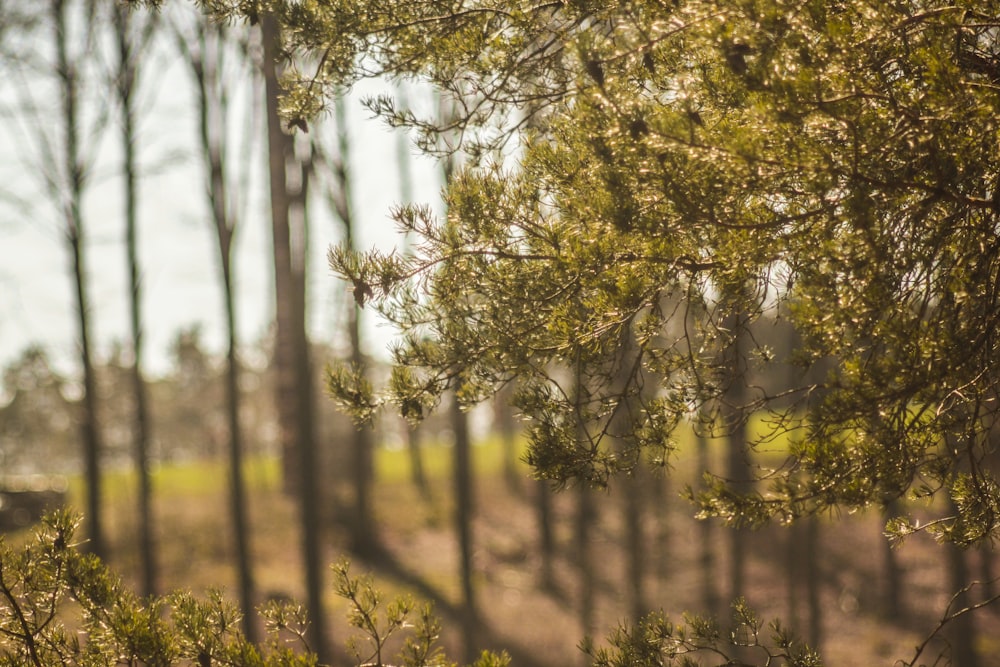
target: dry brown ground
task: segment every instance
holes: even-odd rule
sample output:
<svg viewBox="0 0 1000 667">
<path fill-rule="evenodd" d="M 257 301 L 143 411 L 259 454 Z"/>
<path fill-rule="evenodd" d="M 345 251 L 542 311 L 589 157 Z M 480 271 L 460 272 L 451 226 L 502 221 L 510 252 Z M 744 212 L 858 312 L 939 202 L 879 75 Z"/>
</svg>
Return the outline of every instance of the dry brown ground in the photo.
<svg viewBox="0 0 1000 667">
<path fill-rule="evenodd" d="M 568 491 L 554 498 L 556 538 L 555 588 L 541 588 L 534 482 L 524 479 L 514 493 L 499 479 L 478 480 L 475 531 L 475 564 L 482 647 L 508 650 L 517 666 L 572 666 L 585 664 L 577 645 L 583 633 L 576 610 L 578 582 L 572 524 L 576 495 Z M 855 515 L 824 519 L 821 528 L 820 582 L 824 660 L 830 666 L 890 665 L 912 657 L 914 646 L 934 627 L 950 596 L 943 586 L 945 567 L 943 549 L 922 536 L 911 538 L 896 552 L 905 570 L 905 617 L 885 620 L 878 614 L 884 541 L 878 516 Z M 354 562 L 355 571 L 372 571 L 381 587 L 391 593 L 405 591 L 434 602 L 445 623 L 444 643 L 453 659 L 459 659 L 458 629 L 459 599 L 457 546 L 451 530 L 445 483 L 429 503 L 407 482 L 378 487 L 377 506 L 384 555 L 372 563 Z M 158 505 L 163 589 L 220 587 L 234 591 L 224 488 L 218 491 Z M 702 595 L 698 565 L 699 523 L 691 519 L 691 508 L 677 497 L 675 488 L 666 510 L 649 508 L 646 527 L 648 573 L 645 590 L 649 603 L 679 622 L 683 610 L 698 609 Z M 286 595 L 301 599 L 302 589 L 294 502 L 280 494 L 272 481 L 251 481 L 255 574 L 261 596 Z M 798 533 L 786 528 L 774 527 L 751 534 L 747 598 L 765 619 L 780 616 L 804 632 L 805 592 L 789 593 L 787 548 Z M 598 640 L 626 616 L 620 497 L 598 493 L 599 518 L 595 525 L 593 545 L 598 585 L 595 635 Z M 128 578 L 134 571 L 132 506 L 117 509 L 112 525 L 117 556 L 111 563 Z M 987 611 L 977 614 L 983 665 L 1000 665 L 1000 615 Z M 345 606 L 329 591 L 332 642 L 342 647 L 348 631 L 343 622 Z M 722 529 L 714 530 L 718 594 L 722 597 L 726 555 Z M 332 529 L 325 539 L 327 560 L 331 563 L 347 553 L 341 530 Z"/>
</svg>

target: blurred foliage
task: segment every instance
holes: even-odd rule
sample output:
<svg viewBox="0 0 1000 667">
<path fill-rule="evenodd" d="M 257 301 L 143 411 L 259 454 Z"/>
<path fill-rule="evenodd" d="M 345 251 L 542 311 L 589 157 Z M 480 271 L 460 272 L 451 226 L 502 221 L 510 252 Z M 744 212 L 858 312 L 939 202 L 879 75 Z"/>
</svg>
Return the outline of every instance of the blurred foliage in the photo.
<svg viewBox="0 0 1000 667">
<path fill-rule="evenodd" d="M 995 0 L 675 0 L 514 0 L 203 0 L 207 9 L 230 20 L 272 13 L 283 26 L 283 52 L 296 63 L 284 109 L 290 126 L 299 126 L 359 79 L 378 76 L 431 82 L 452 114 L 422 116 L 388 96 L 372 97 L 367 106 L 390 125 L 411 128 L 424 151 L 462 158 L 445 194 L 447 213 L 441 220 L 419 205 L 396 210 L 398 227 L 414 241 L 411 255 L 332 250 L 329 263 L 352 287 L 358 304 L 378 312 L 402 331 L 391 379 L 382 389 L 362 383 L 356 370 L 332 370 L 329 388 L 361 420 L 388 404 L 416 422 L 452 390 L 469 406 L 516 382 L 516 404 L 528 423 L 528 460 L 542 480 L 603 485 L 641 460 L 668 461 L 676 428 L 690 424 L 715 437 L 738 431 L 751 416 L 770 412 L 774 429 L 750 444 L 755 451 L 778 438 L 790 441 L 787 458 L 750 486 L 715 477 L 693 497 L 701 513 L 739 526 L 888 504 L 902 498 L 925 498 L 932 517 L 920 524 L 900 516 L 888 524 L 896 537 L 921 529 L 961 546 L 992 542 L 1000 530 L 996 475 L 1000 290 L 1000 3 Z M 752 333 L 766 317 L 790 321 L 797 339 L 793 372 L 778 390 L 754 382 L 780 360 Z"/>
<path fill-rule="evenodd" d="M 123 664 L 159 666 L 184 665 L 246 667 L 288 667 L 317 665 L 304 637 L 307 620 L 300 604 L 271 601 L 259 608 L 268 636 L 256 646 L 242 636 L 239 608 L 215 590 L 200 598 L 181 591 L 146 600 L 129 591 L 96 557 L 83 553 L 75 540 L 78 519 L 67 512 L 48 515 L 30 540 L 20 548 L 0 542 L 0 664 L 47 666 Z M 790 667 L 817 667 L 822 663 L 775 621 L 766 630 L 754 612 L 741 600 L 734 603 L 732 629 L 726 632 L 712 620 L 690 616 L 679 626 L 654 613 L 634 627 L 622 625 L 600 649 L 587 640 L 581 647 L 595 666 L 696 665 L 696 658 L 705 655 L 737 665 L 729 656 L 742 649 L 758 653 L 763 664 L 784 664 Z M 347 560 L 333 565 L 335 591 L 348 602 L 348 623 L 360 633 L 347 645 L 359 666 L 452 667 L 438 644 L 440 624 L 429 605 L 418 605 L 408 595 L 385 601 L 369 575 L 352 576 Z M 486 651 L 471 667 L 504 667 L 510 664 L 509 656 Z M 406 635 L 389 664 L 389 639 L 398 634 Z"/>
<path fill-rule="evenodd" d="M 145 600 L 128 590 L 96 557 L 83 553 L 74 541 L 78 520 L 68 512 L 48 515 L 30 540 L 21 548 L 0 542 L 0 664 L 45 666 L 88 665 L 184 665 L 246 667 L 304 667 L 318 664 L 305 640 L 306 617 L 300 604 L 271 601 L 259 609 L 268 635 L 261 644 L 250 644 L 242 634 L 239 608 L 216 590 L 201 599 L 183 591 Z M 351 577 L 346 561 L 334 566 L 337 593 L 349 602 L 349 622 L 363 633 L 364 641 L 353 641 L 360 664 L 384 667 L 386 639 L 400 631 L 407 635 L 398 656 L 398 664 L 407 667 L 451 666 L 437 644 L 440 625 L 428 606 L 418 609 L 410 598 L 395 599 L 383 607 L 381 597 L 368 577 Z M 473 664 L 479 667 L 502 667 L 510 661 L 505 656 L 486 653 Z M 361 656 L 363 642 L 370 644 L 371 655 Z"/>
<path fill-rule="evenodd" d="M 796 447 L 768 484 L 737 493 L 719 479 L 699 501 L 702 511 L 742 523 L 794 518 L 836 506 L 861 507 L 916 493 L 946 494 L 965 513 L 928 523 L 940 538 L 968 544 L 992 537 L 1000 523 L 991 498 L 997 382 L 1000 252 L 997 160 L 1000 4 L 927 2 L 758 0 L 656 2 L 304 1 L 205 3 L 229 19 L 273 12 L 284 26 L 284 51 L 301 66 L 289 89 L 288 113 L 313 114 L 353 81 L 372 76 L 411 78 L 434 83 L 454 115 L 420 117 L 384 95 L 367 101 L 390 125 L 411 127 L 426 151 L 460 154 L 465 162 L 446 191 L 447 217 L 439 221 L 424 207 L 404 207 L 395 213 L 399 227 L 415 241 L 412 255 L 331 251 L 331 265 L 353 286 L 358 302 L 381 313 L 405 334 L 393 355 L 398 368 L 384 390 L 351 382 L 353 371 L 333 371 L 330 388 L 363 419 L 382 403 L 394 404 L 409 420 L 419 420 L 452 388 L 467 405 L 483 400 L 517 379 L 517 406 L 529 420 L 529 460 L 543 479 L 600 483 L 633 467 L 643 451 L 658 462 L 672 449 L 672 431 L 701 412 L 701 425 L 722 433 L 755 412 L 809 406 L 809 418 L 778 428 L 796 428 Z M 797 376 L 777 394 L 755 386 L 750 379 L 777 361 L 769 348 L 751 340 L 734 373 L 724 354 L 764 317 L 787 318 L 798 335 Z"/>
<path fill-rule="evenodd" d="M 725 632 L 716 621 L 698 616 L 687 616 L 683 624 L 674 624 L 659 613 L 651 614 L 634 626 L 623 625 L 610 635 L 607 647 L 597 648 L 589 641 L 584 642 L 582 648 L 591 659 L 594 667 L 626 667 L 636 665 L 664 665 L 682 667 L 697 667 L 705 658 L 735 667 L 749 664 L 731 657 L 739 651 L 752 655 L 746 659 L 762 665 L 781 664 L 790 667 L 820 667 L 822 663 L 818 655 L 800 642 L 776 621 L 772 621 L 765 630 L 760 619 L 742 598 L 733 602 L 731 630 Z"/>
<path fill-rule="evenodd" d="M 292 652 L 283 633 L 289 632 L 301 639 L 304 620 L 295 607 L 281 608 L 273 606 L 264 611 L 272 633 L 262 646 L 251 646 L 239 632 L 240 615 L 234 605 L 215 592 L 200 600 L 187 593 L 175 593 L 161 598 L 143 599 L 128 590 L 95 556 L 83 553 L 74 541 L 78 520 L 66 512 L 48 516 L 30 541 L 20 549 L 2 542 L 0 552 L 0 662 L 9 665 L 98 665 L 121 664 L 172 665 L 179 664 L 214 665 L 315 665 L 307 651 Z"/>
</svg>

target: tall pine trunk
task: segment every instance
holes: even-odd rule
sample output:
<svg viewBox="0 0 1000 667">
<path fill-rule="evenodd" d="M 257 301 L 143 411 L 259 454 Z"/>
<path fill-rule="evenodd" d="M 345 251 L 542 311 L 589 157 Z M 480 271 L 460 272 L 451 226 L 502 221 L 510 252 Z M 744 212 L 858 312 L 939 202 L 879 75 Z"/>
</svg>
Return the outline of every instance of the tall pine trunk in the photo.
<svg viewBox="0 0 1000 667">
<path fill-rule="evenodd" d="M 554 569 L 555 544 L 552 513 L 552 491 L 548 480 L 540 479 L 535 482 L 536 496 L 537 522 L 540 555 L 541 561 L 540 584 L 545 590 L 554 590 L 556 585 Z"/>
<path fill-rule="evenodd" d="M 250 549 L 251 543 L 246 488 L 243 470 L 243 441 L 240 420 L 239 360 L 236 329 L 237 325 L 235 308 L 234 279 L 232 267 L 232 233 L 220 233 L 219 246 L 224 288 L 227 334 L 226 373 L 226 391 L 227 421 L 230 435 L 228 453 L 229 457 L 230 501 L 236 547 L 238 582 L 244 633 L 251 642 L 257 641 L 257 631 L 253 621 L 256 592 Z"/>
<path fill-rule="evenodd" d="M 721 409 L 722 427 L 728 437 L 726 464 L 726 476 L 733 489 L 738 493 L 747 493 L 752 487 L 752 474 L 750 469 L 747 421 L 744 413 L 747 352 L 747 314 L 737 309 L 726 316 L 722 326 L 729 336 L 728 346 L 722 352 L 722 371 L 725 375 L 726 388 L 721 398 Z M 728 592 L 731 601 L 743 597 L 746 589 L 745 581 L 747 538 L 745 530 L 738 528 L 731 528 L 727 530 L 729 559 Z M 737 293 L 730 298 L 739 299 L 743 293 Z"/>
<path fill-rule="evenodd" d="M 374 451 L 375 441 L 373 428 L 368 424 L 354 430 L 352 437 L 352 477 L 354 497 L 354 515 L 351 522 L 353 552 L 363 557 L 372 557 L 377 550 L 378 541 L 372 499 L 372 490 L 374 478 Z M 351 149 L 344 101 L 341 97 L 335 103 L 335 113 L 338 155 L 333 167 L 337 187 L 333 203 L 335 211 L 342 222 L 345 244 L 355 250 L 359 249 L 357 224 L 353 214 L 351 193 L 350 166 Z M 356 369 L 363 369 L 367 366 L 361 339 L 361 306 L 355 302 L 349 306 L 348 322 L 351 362 Z M 411 434 L 411 455 L 419 453 L 415 434 Z M 417 461 L 422 475 L 422 462 Z"/>
<path fill-rule="evenodd" d="M 716 549 L 713 524 L 709 519 L 698 521 L 698 566 L 700 577 L 700 595 L 703 612 L 711 616 L 718 615 L 721 610 L 717 584 L 718 577 Z M 704 482 L 701 476 L 710 471 L 709 443 L 702 426 L 698 426 L 695 435 L 696 439 L 697 469 L 700 477 L 693 482 L 692 486 L 704 488 Z"/>
<path fill-rule="evenodd" d="M 454 463 L 455 523 L 459 546 L 460 578 L 462 593 L 462 620 L 461 624 L 465 664 L 470 664 L 476 660 L 478 615 L 473 578 L 473 543 L 472 520 L 475 513 L 472 478 L 471 449 L 471 441 L 467 416 L 460 406 L 457 395 L 453 393 L 450 411 L 451 428 L 454 434 Z"/>
<path fill-rule="evenodd" d="M 622 481 L 622 489 L 625 495 L 622 507 L 626 549 L 627 554 L 625 580 L 629 612 L 632 618 L 638 620 L 648 612 L 644 586 L 644 579 L 646 564 L 646 541 L 643 526 L 645 485 L 644 472 L 641 468 Z M 623 332 L 615 372 L 615 391 L 619 398 L 619 403 L 609 425 L 609 432 L 615 439 L 623 457 L 630 457 L 629 448 L 633 446 L 634 415 L 639 413 L 638 398 L 638 379 L 633 377 L 637 347 L 631 327 L 627 326 Z"/>
<path fill-rule="evenodd" d="M 132 11 L 116 3 L 112 9 L 118 49 L 117 94 L 121 119 L 121 136 L 124 156 L 123 173 L 126 232 L 127 271 L 129 282 L 129 306 L 132 359 L 130 371 L 134 404 L 133 423 L 133 444 L 139 491 L 138 496 L 139 547 L 142 570 L 142 591 L 147 596 L 155 596 L 157 571 L 152 504 L 152 485 L 149 460 L 150 423 L 146 384 L 142 368 L 143 346 L 142 299 L 138 247 L 138 177 L 136 161 L 138 140 L 135 119 L 136 58 L 139 53 L 133 40 Z"/>
<path fill-rule="evenodd" d="M 83 378 L 82 412 L 80 418 L 87 500 L 88 549 L 101 558 L 108 556 L 102 517 L 102 478 L 100 458 L 102 447 L 98 410 L 97 382 L 93 361 L 90 333 L 90 313 L 87 292 L 87 273 L 85 261 L 85 234 L 82 206 L 84 172 L 80 151 L 77 62 L 72 62 L 69 53 L 69 30 L 68 3 L 64 0 L 50 0 L 49 11 L 53 23 L 56 51 L 56 70 L 60 92 L 60 111 L 63 136 L 63 170 L 68 179 L 65 192 L 61 192 L 66 238 L 71 257 L 71 270 L 73 275 L 80 360 Z"/>
<path fill-rule="evenodd" d="M 232 520 L 239 595 L 244 633 L 250 641 L 257 641 L 257 630 L 254 622 L 256 589 L 251 562 L 250 532 L 243 466 L 243 440 L 240 419 L 240 403 L 237 322 L 234 288 L 233 245 L 236 223 L 229 210 L 229 196 L 225 165 L 226 153 L 225 127 L 227 119 L 226 96 L 218 89 L 226 84 L 221 79 L 221 28 L 198 17 L 196 53 L 177 35 L 182 49 L 186 51 L 197 86 L 200 147 L 206 171 L 208 201 L 216 235 L 227 335 L 225 382 L 226 400 L 226 418 L 229 434 L 228 457 L 230 515 Z"/>
<path fill-rule="evenodd" d="M 410 459 L 411 477 L 413 483 L 425 500 L 431 500 L 431 489 L 426 476 L 422 446 L 420 425 L 408 426 L 405 434 L 406 444 Z M 413 178 L 408 134 L 398 131 L 396 138 L 396 158 L 400 182 L 400 193 L 402 204 L 407 205 L 412 204 L 414 200 L 413 189 Z M 405 88 L 402 84 L 398 87 L 399 108 L 408 108 L 408 103 Z M 409 233 L 404 240 L 404 254 L 411 253 Z M 341 158 L 346 160 L 346 155 Z"/>
<path fill-rule="evenodd" d="M 297 202 L 289 190 L 287 167 L 295 160 L 293 138 L 284 131 L 278 111 L 279 99 L 282 93 L 279 81 L 280 29 L 272 14 L 264 14 L 261 18 L 266 107 L 275 288 L 276 330 L 275 352 L 277 403 L 285 470 L 286 489 L 296 491 L 299 502 L 307 607 L 309 618 L 308 638 L 321 663 L 330 663 L 330 656 L 324 607 L 317 480 L 318 457 L 316 453 L 312 379 L 309 343 L 306 327 L 306 224 L 305 199 L 308 170 L 301 165 L 301 185 Z M 295 249 L 292 242 L 292 204 L 298 204 L 299 244 Z"/>
</svg>

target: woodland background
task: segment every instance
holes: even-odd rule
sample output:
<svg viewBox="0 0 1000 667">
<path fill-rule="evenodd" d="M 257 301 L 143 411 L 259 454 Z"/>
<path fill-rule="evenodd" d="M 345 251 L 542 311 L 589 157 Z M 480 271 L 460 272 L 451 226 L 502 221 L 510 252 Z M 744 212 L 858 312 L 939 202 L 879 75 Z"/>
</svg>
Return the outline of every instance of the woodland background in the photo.
<svg viewBox="0 0 1000 667">
<path fill-rule="evenodd" d="M 347 665 L 342 607 L 330 592 L 326 566 L 345 552 L 387 586 L 433 600 L 448 622 L 445 642 L 468 662 L 483 648 L 507 649 L 520 666 L 585 663 L 575 647 L 586 634 L 598 641 L 620 621 L 660 608 L 676 619 L 686 610 L 725 616 L 729 601 L 743 595 L 766 616 L 781 615 L 832 664 L 885 664 L 905 654 L 934 629 L 955 588 L 977 579 L 993 596 L 995 554 L 973 550 L 947 560 L 925 534 L 890 550 L 879 511 L 756 531 L 735 542 L 713 521 L 695 521 L 681 491 L 701 484 L 700 471 L 723 468 L 722 443 L 685 433 L 669 478 L 646 472 L 614 482 L 607 492 L 575 487 L 556 493 L 521 464 L 520 428 L 504 396 L 468 414 L 447 406 L 418 429 L 385 415 L 372 427 L 356 428 L 325 395 L 325 364 L 335 360 L 366 362 L 373 376 L 383 375 L 387 335 L 367 323 L 362 298 L 324 274 L 322 238 L 364 248 L 378 234 L 359 222 L 384 216 L 393 204 L 422 198 L 435 207 L 446 166 L 414 159 L 406 134 L 393 135 L 394 161 L 371 157 L 365 132 L 350 129 L 347 97 L 303 132 L 291 133 L 277 115 L 278 86 L 266 23 L 252 29 L 210 22 L 185 6 L 130 12 L 114 2 L 54 0 L 34 5 L 0 3 L 4 141 L 0 156 L 7 174 L 0 224 L 15 230 L 38 225 L 66 263 L 36 266 L 39 275 L 61 275 L 72 300 L 72 345 L 38 341 L 5 348 L 0 413 L 0 466 L 8 493 L 0 517 L 15 534 L 35 517 L 18 509 L 16 491 L 56 491 L 84 513 L 89 546 L 145 594 L 223 586 L 242 602 L 249 637 L 259 632 L 249 611 L 266 598 L 302 599 L 319 629 L 312 638 L 321 659 Z M 206 247 L 185 249 L 186 265 L 202 257 L 214 279 L 169 308 L 214 309 L 216 314 L 181 328 L 158 314 L 166 300 L 148 299 L 146 278 L 160 251 L 140 245 L 162 222 L 164 198 L 184 201 Z M 779 316 L 759 324 L 753 335 L 781 358 L 790 357 L 797 337 Z M 973 640 L 983 664 L 998 664 L 1000 619 L 991 611 L 980 615 Z M 393 94 L 432 109 L 437 101 L 428 87 L 386 85 Z M 354 183 L 365 178 L 398 186 L 360 207 Z M 176 119 L 151 112 L 155 96 L 186 100 L 191 107 Z M 92 307 L 92 284 L 114 285 L 121 301 L 115 308 Z M 237 244 L 249 233 L 268 238 L 269 256 L 239 254 Z M 22 273 L 4 283 L 5 303 L 35 278 Z M 161 140 L 184 128 L 193 148 L 177 151 Z M 753 382 L 779 392 L 788 378 L 774 372 Z M 30 256 L 33 248 L 0 241 L 11 255 Z M 242 326 L 250 312 L 264 312 L 265 327 Z M 165 172 L 175 184 L 165 193 L 155 179 Z M 746 578 L 737 575 L 733 562 L 746 559 Z M 773 454 L 779 460 L 789 443 L 776 441 Z M 117 325 L 104 326 L 109 311 L 119 312 Z"/>
</svg>

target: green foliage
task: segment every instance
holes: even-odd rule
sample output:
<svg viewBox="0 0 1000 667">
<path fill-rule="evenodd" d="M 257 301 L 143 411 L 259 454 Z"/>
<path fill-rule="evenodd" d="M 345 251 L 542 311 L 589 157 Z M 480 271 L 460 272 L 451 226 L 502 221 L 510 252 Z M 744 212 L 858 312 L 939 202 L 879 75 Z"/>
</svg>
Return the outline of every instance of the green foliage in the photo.
<svg viewBox="0 0 1000 667">
<path fill-rule="evenodd" d="M 741 432 L 752 415 L 775 414 L 775 431 L 750 444 L 755 449 L 778 437 L 793 441 L 786 461 L 753 486 L 714 477 L 696 500 L 701 513 L 744 526 L 919 497 L 936 516 L 920 525 L 903 517 L 889 524 L 897 536 L 928 527 L 938 538 L 965 546 L 995 539 L 1000 529 L 995 463 L 1000 403 L 1000 174 L 995 150 L 1000 140 L 1000 2 L 986 1 L 788 0 L 566 1 L 504 0 L 278 0 L 206 3 L 231 18 L 272 11 L 284 27 L 287 53 L 318 65 L 288 96 L 301 112 L 321 108 L 342 86 L 375 74 L 434 83 L 454 116 L 422 118 L 383 96 L 368 104 L 391 125 L 412 127 L 428 152 L 463 152 L 466 164 L 449 182 L 444 220 L 414 206 L 395 213 L 399 228 L 417 242 L 412 257 L 333 250 L 330 264 L 355 290 L 356 299 L 402 329 L 392 379 L 385 388 L 369 387 L 354 371 L 333 371 L 333 393 L 365 419 L 382 404 L 397 407 L 409 420 L 421 419 L 449 389 L 470 405 L 516 382 L 516 404 L 528 421 L 528 459 L 541 479 L 602 485 L 646 458 L 661 464 L 670 457 L 676 429 L 694 423 L 716 435 Z M 799 343 L 793 359 L 800 373 L 773 394 L 755 382 L 780 362 L 753 337 L 755 324 L 780 317 L 792 323 Z"/>
<path fill-rule="evenodd" d="M 761 621 L 741 598 L 734 603 L 730 631 L 726 632 L 713 620 L 696 616 L 688 616 L 682 625 L 675 625 L 659 613 L 650 614 L 634 626 L 622 625 L 610 635 L 607 647 L 597 648 L 587 640 L 581 647 L 591 659 L 594 667 L 695 667 L 707 659 L 736 667 L 751 664 L 784 665 L 788 667 L 821 667 L 822 663 L 818 655 L 796 639 L 775 620 L 768 625 L 769 634 L 765 638 Z"/>
<path fill-rule="evenodd" d="M 419 419 L 452 387 L 470 404 L 518 382 L 517 406 L 531 422 L 528 458 L 543 479 L 603 483 L 645 458 L 660 462 L 670 457 L 674 429 L 699 417 L 726 430 L 764 410 L 809 409 L 808 425 L 796 424 L 797 444 L 768 486 L 750 492 L 714 483 L 700 507 L 739 524 L 792 518 L 834 506 L 861 507 L 930 490 L 969 512 L 939 535 L 964 544 L 990 537 L 1000 525 L 989 495 L 996 484 L 986 461 L 995 447 L 1000 258 L 995 147 L 1000 134 L 996 35 L 998 3 L 749 0 L 660 2 L 379 2 L 276 2 L 270 5 L 286 25 L 288 52 L 325 63 L 292 94 L 312 94 L 320 106 L 338 87 L 374 73 L 432 81 L 457 111 L 454 119 L 420 118 L 383 97 L 369 104 L 391 124 L 416 128 L 426 149 L 460 146 L 468 160 L 449 185 L 445 220 L 413 207 L 397 212 L 397 222 L 418 244 L 413 257 L 331 252 L 331 264 L 374 309 L 399 326 L 405 337 L 393 354 L 398 367 L 386 389 L 350 388 L 349 375 L 335 374 L 337 395 L 365 417 L 380 404 L 395 405 L 408 419 Z M 778 316 L 791 320 L 801 340 L 795 356 L 800 378 L 775 396 L 753 387 L 755 375 L 780 362 L 748 333 L 757 321 Z"/>
<path fill-rule="evenodd" d="M 400 658 L 406 667 L 449 667 L 452 663 L 447 661 L 441 649 L 436 644 L 440 631 L 440 623 L 433 615 L 429 603 L 418 608 L 412 598 L 405 596 L 398 597 L 382 607 L 381 593 L 374 587 L 370 576 L 350 577 L 348 561 L 341 561 L 333 566 L 337 594 L 350 603 L 349 624 L 362 632 L 362 642 L 357 638 L 350 638 L 348 648 L 357 658 L 360 664 L 383 667 L 383 657 L 388 640 L 398 632 L 406 628 L 413 628 L 400 651 Z M 411 625 L 408 619 L 415 614 L 416 622 Z"/>
<path fill-rule="evenodd" d="M 124 588 L 120 581 L 94 556 L 82 553 L 74 541 L 78 520 L 65 512 L 47 516 L 30 542 L 20 549 L 0 543 L 0 664 L 47 666 L 122 664 L 160 666 L 188 664 L 242 667 L 307 667 L 317 664 L 307 651 L 292 652 L 280 633 L 290 629 L 301 638 L 304 619 L 290 611 L 273 609 L 267 612 L 271 632 L 264 646 L 250 645 L 239 631 L 240 616 L 235 606 L 216 591 L 203 600 L 184 592 L 160 598 L 145 600 Z"/>
<path fill-rule="evenodd" d="M 242 634 L 239 607 L 214 590 L 202 599 L 184 591 L 144 600 L 128 590 L 96 557 L 82 553 L 73 541 L 79 520 L 65 512 L 47 516 L 31 540 L 21 549 L 0 542 L 0 664 L 13 666 L 122 665 L 146 665 L 153 667 L 188 665 L 231 667 L 316 667 L 317 660 L 304 639 L 307 620 L 301 605 L 271 601 L 260 610 L 268 635 L 261 645 L 250 644 Z M 441 627 L 428 604 L 418 607 L 410 597 L 400 597 L 385 604 L 369 577 L 350 577 L 348 562 L 341 562 L 334 566 L 337 593 L 349 602 L 349 623 L 362 632 L 362 640 L 352 639 L 349 646 L 361 664 L 384 667 L 388 640 L 399 633 L 407 634 L 398 651 L 398 664 L 404 667 L 451 667 L 437 643 Z M 503 667 L 510 662 L 505 654 L 484 653 L 471 667 Z"/>
<path fill-rule="evenodd" d="M 154 600 L 135 597 L 97 558 L 82 553 L 73 541 L 78 521 L 66 512 L 47 516 L 30 542 L 20 549 L 0 543 L 0 664 L 46 666 L 123 664 L 167 667 L 184 664 L 241 667 L 313 667 L 317 664 L 305 641 L 306 618 L 300 604 L 271 602 L 261 609 L 268 636 L 261 646 L 251 644 L 242 636 L 239 608 L 215 590 L 202 599 L 181 591 Z M 673 625 L 660 614 L 652 614 L 633 627 L 624 625 L 610 635 L 606 646 L 597 649 L 589 640 L 581 646 L 596 667 L 634 667 L 694 664 L 700 654 L 727 661 L 737 650 L 751 650 L 765 664 L 782 664 L 792 667 L 820 667 L 819 658 L 774 622 L 766 640 L 758 617 L 741 600 L 734 603 L 731 630 L 725 633 L 714 620 L 689 616 L 683 625 Z M 454 667 L 437 644 L 442 627 L 428 605 L 417 605 L 408 595 L 385 601 L 369 576 L 351 576 L 349 563 L 343 560 L 333 566 L 336 593 L 349 603 L 348 622 L 361 633 L 347 643 L 359 666 Z M 471 667 L 505 667 L 510 664 L 509 655 L 484 651 Z M 385 663 L 396 635 L 406 635 L 401 642 L 396 641 L 395 662 Z"/>
</svg>

